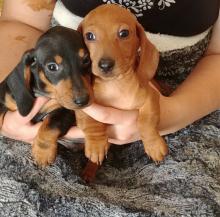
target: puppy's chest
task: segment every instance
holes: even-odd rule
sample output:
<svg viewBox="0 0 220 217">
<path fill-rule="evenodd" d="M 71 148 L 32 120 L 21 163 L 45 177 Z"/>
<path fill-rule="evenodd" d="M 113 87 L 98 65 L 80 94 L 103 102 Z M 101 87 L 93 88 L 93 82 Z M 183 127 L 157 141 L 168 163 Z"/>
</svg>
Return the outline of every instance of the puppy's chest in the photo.
<svg viewBox="0 0 220 217">
<path fill-rule="evenodd" d="M 99 83 L 94 85 L 94 91 L 95 101 L 99 104 L 125 110 L 129 110 L 136 109 L 140 108 L 143 104 L 145 99 L 146 99 L 146 90 L 140 87 L 138 83 L 132 85 L 132 83 L 128 83 L 112 82 L 107 82 L 103 83 Z"/>
</svg>

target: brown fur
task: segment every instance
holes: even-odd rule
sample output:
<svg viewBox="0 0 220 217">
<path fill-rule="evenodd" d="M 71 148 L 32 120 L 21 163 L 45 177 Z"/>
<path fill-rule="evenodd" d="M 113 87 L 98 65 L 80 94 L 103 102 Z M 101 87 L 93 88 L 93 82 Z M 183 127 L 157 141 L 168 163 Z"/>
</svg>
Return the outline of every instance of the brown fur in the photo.
<svg viewBox="0 0 220 217">
<path fill-rule="evenodd" d="M 76 113 L 77 121 L 77 126 L 79 126 L 81 130 L 85 132 L 85 156 L 93 162 L 101 165 L 104 158 L 107 154 L 109 147 L 108 139 L 106 131 L 106 124 L 104 124 L 100 122 L 94 121 L 91 117 L 87 115 L 82 111 L 79 110 L 74 113 Z"/>
<path fill-rule="evenodd" d="M 83 53 L 85 53 L 84 49 L 79 49 L 78 55 L 81 57 L 82 57 L 86 54 Z"/>
<path fill-rule="evenodd" d="M 77 109 L 77 108 L 73 103 L 74 96 L 76 96 L 80 94 L 76 92 L 73 92 L 72 84 L 70 80 L 70 79 L 63 80 L 58 83 L 57 85 L 53 85 L 49 82 L 44 73 L 44 72 L 40 71 L 39 76 L 41 80 L 45 85 L 46 83 L 46 87 L 45 89 L 52 98 L 56 98 L 57 101 L 61 104 L 67 108 L 71 110 L 75 108 Z M 92 91 L 90 86 L 87 80 L 83 78 L 84 84 L 87 88 L 87 89 L 92 95 Z"/>
<path fill-rule="evenodd" d="M 95 178 L 96 173 L 99 167 L 98 168 L 97 164 L 93 163 L 94 162 L 89 161 L 83 171 L 81 175 L 84 181 L 88 182 L 86 183 L 91 183 Z"/>
<path fill-rule="evenodd" d="M 50 113 L 50 112 L 55 110 L 59 108 L 61 108 L 61 106 L 57 101 L 56 99 L 52 99 L 50 100 L 40 109 L 39 113 Z"/>
<path fill-rule="evenodd" d="M 73 109 L 73 103 L 74 95 L 77 95 L 76 91 L 73 92 L 72 89 L 72 84 L 70 80 L 70 79 L 60 81 L 56 86 L 55 84 L 55 93 L 54 93 L 56 98 L 58 102 L 64 104 L 66 108 Z"/>
<path fill-rule="evenodd" d="M 95 75 L 94 86 L 94 96 L 96 102 L 105 106 L 110 106 L 116 108 L 128 110 L 139 109 L 138 125 L 146 153 L 156 162 L 163 160 L 168 151 L 167 145 L 159 134 L 157 128 L 159 121 L 159 94 L 149 85 L 149 81 L 153 78 L 159 61 L 159 54 L 155 47 L 148 41 L 143 28 L 132 14 L 125 9 L 115 5 L 103 5 L 90 12 L 84 19 L 79 27 L 83 34 L 92 60 L 92 71 Z M 86 141 L 85 149 L 87 157 L 94 163 L 101 163 L 103 160 L 109 146 L 107 140 L 105 124 L 100 123 L 84 115 L 79 122 L 80 128 L 84 130 Z M 98 64 L 101 58 L 107 57 L 115 60 L 114 68 L 107 74 L 103 73 Z M 118 38 L 118 31 L 124 29 L 129 30 L 129 36 L 125 39 Z M 91 32 L 95 34 L 96 38 L 93 42 L 86 39 L 86 32 Z M 93 127 L 99 130 L 103 132 L 94 132 Z"/>
<path fill-rule="evenodd" d="M 57 54 L 54 58 L 57 64 L 61 64 L 63 60 L 64 59 L 60 56 L 58 55 Z"/>
<path fill-rule="evenodd" d="M 30 68 L 28 65 L 26 68 L 25 66 L 24 77 L 25 81 L 25 85 L 26 85 L 28 89 L 30 89 L 30 85 L 31 75 Z"/>
<path fill-rule="evenodd" d="M 48 128 L 49 119 L 48 117 L 44 119 L 42 124 L 38 132 L 37 136 L 34 141 L 32 147 L 32 154 L 34 158 L 38 165 L 45 166 L 52 163 L 55 159 L 57 154 L 57 140 L 60 134 L 60 132 L 58 129 L 54 129 Z"/>
</svg>

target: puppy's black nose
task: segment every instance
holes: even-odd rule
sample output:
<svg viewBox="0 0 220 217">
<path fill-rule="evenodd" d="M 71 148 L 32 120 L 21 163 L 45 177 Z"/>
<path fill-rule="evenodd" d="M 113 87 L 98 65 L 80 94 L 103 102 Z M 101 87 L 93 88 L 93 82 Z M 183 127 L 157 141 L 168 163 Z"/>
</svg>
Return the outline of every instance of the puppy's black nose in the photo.
<svg viewBox="0 0 220 217">
<path fill-rule="evenodd" d="M 102 71 L 107 72 L 111 71 L 113 68 L 115 64 L 115 61 L 109 58 L 104 58 L 100 59 L 100 60 L 98 64 L 99 67 Z"/>
<path fill-rule="evenodd" d="M 74 100 L 74 103 L 78 106 L 84 106 L 88 104 L 89 102 L 89 98 L 90 98 L 88 94 L 85 94 L 85 95 L 78 97 Z"/>
</svg>

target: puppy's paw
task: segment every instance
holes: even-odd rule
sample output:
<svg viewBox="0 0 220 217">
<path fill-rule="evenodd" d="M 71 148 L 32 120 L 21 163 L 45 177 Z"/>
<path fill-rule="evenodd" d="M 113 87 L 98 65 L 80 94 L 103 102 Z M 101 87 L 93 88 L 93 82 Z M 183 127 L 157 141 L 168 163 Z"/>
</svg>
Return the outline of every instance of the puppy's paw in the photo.
<svg viewBox="0 0 220 217">
<path fill-rule="evenodd" d="M 35 139 L 35 140 L 32 147 L 32 155 L 37 165 L 44 167 L 48 165 L 53 163 L 55 161 L 57 153 L 57 144 L 48 144 L 44 141 L 41 141 L 37 139 Z"/>
<path fill-rule="evenodd" d="M 97 164 L 90 161 L 89 160 L 81 175 L 82 178 L 85 182 L 90 183 L 93 181 L 94 181 L 96 174 L 97 171 L 99 167 Z"/>
<path fill-rule="evenodd" d="M 163 138 L 161 137 L 158 138 L 154 140 L 150 142 L 152 143 L 144 143 L 144 145 L 145 151 L 150 158 L 157 163 L 163 160 L 168 153 L 168 147 Z"/>
<path fill-rule="evenodd" d="M 98 165 L 101 165 L 104 159 L 107 154 L 109 147 L 109 143 L 107 142 L 102 142 L 104 143 L 98 142 L 97 144 L 97 142 L 94 144 L 90 143 L 86 143 L 85 148 L 85 154 L 88 159 L 92 162 Z"/>
</svg>

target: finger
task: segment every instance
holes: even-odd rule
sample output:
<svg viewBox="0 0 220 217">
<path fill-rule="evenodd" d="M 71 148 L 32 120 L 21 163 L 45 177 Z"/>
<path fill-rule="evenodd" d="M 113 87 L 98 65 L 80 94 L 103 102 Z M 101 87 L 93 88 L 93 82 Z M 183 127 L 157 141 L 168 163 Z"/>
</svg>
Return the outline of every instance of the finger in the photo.
<svg viewBox="0 0 220 217">
<path fill-rule="evenodd" d="M 138 112 L 134 110 L 128 111 L 126 111 L 109 107 L 102 106 L 94 103 L 90 106 L 83 109 L 83 111 L 96 120 L 103 123 L 110 124 L 125 124 L 128 122 L 134 121 L 138 118 L 137 117 Z"/>
<path fill-rule="evenodd" d="M 34 105 L 32 109 L 28 115 L 24 117 L 20 115 L 18 111 L 15 112 L 14 115 L 17 121 L 18 122 L 22 124 L 24 124 L 28 122 L 38 113 L 41 108 L 49 99 L 45 97 L 40 97 L 36 98 L 36 99 L 34 103 Z"/>
<path fill-rule="evenodd" d="M 22 141 L 28 143 L 32 143 L 37 134 L 38 131 L 41 125 L 41 123 L 39 123 L 32 126 L 24 126 L 16 131 L 15 132 L 11 132 L 10 129 L 5 131 L 6 130 L 3 130 L 2 135 L 13 139 L 16 140 Z"/>
<path fill-rule="evenodd" d="M 118 145 L 122 145 L 135 142 L 138 140 L 135 138 L 128 140 L 123 140 L 113 139 L 109 138 L 108 141 L 113 144 Z"/>
</svg>

